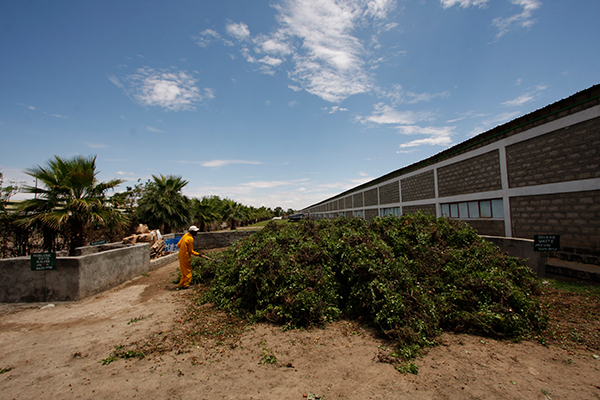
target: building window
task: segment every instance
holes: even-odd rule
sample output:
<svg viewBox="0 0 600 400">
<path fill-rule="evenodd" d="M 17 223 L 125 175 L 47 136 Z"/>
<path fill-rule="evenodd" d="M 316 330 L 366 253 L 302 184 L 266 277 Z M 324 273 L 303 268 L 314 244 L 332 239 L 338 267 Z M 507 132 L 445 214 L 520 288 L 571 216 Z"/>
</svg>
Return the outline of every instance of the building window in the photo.
<svg viewBox="0 0 600 400">
<path fill-rule="evenodd" d="M 364 210 L 357 210 L 353 212 L 354 217 L 363 218 L 364 218 Z"/>
<path fill-rule="evenodd" d="M 467 219 L 470 218 L 504 218 L 504 214 L 503 199 L 494 199 L 492 200 L 486 200 L 441 204 L 442 216 L 453 218 Z"/>
<path fill-rule="evenodd" d="M 383 217 L 391 216 L 400 217 L 401 215 L 401 208 L 399 207 L 394 207 L 390 208 L 384 208 L 380 209 L 380 216 Z"/>
</svg>

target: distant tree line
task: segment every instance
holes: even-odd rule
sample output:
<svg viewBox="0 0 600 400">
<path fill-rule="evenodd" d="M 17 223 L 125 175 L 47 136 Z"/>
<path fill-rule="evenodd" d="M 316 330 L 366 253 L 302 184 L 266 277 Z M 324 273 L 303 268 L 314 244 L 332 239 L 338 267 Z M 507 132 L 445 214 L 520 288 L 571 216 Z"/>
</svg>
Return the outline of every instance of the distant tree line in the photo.
<svg viewBox="0 0 600 400">
<path fill-rule="evenodd" d="M 114 193 L 114 189 L 125 181 L 118 179 L 100 183 L 97 178 L 96 156 L 65 158 L 55 156 L 43 166 L 36 166 L 26 169 L 25 173 L 35 179 L 37 185 L 33 186 L 12 181 L 5 185 L 0 172 L 0 258 L 24 256 L 37 251 L 56 251 L 66 249 L 73 255 L 75 249 L 95 240 L 119 241 L 133 233 L 139 224 L 145 224 L 152 230 L 158 229 L 162 233 L 180 232 L 191 225 L 197 225 L 203 232 L 224 228 L 233 229 L 295 212 L 291 209 L 285 211 L 280 207 L 274 208 L 245 206 L 233 200 L 216 196 L 205 196 L 200 199 L 183 196 L 182 189 L 189 183 L 180 176 L 168 175 L 152 175 L 152 179 L 145 182 L 138 181 L 134 186 L 127 186 L 125 191 Z M 9 201 L 18 192 L 30 194 L 30 198 L 22 201 Z"/>
</svg>

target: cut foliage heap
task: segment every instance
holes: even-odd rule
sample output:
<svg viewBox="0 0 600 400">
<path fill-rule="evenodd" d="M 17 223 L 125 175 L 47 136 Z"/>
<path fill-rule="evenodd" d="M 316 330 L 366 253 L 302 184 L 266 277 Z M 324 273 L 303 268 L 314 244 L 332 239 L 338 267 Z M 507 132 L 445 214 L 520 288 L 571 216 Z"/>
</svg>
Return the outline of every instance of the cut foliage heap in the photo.
<svg viewBox="0 0 600 400">
<path fill-rule="evenodd" d="M 377 327 L 402 350 L 400 358 L 411 359 L 424 346 L 432 345 L 441 330 L 485 335 L 500 338 L 519 338 L 541 331 L 548 321 L 539 301 L 540 286 L 529 267 L 521 260 L 502 254 L 497 247 L 479 237 L 474 229 L 463 223 L 419 213 L 400 217 L 376 218 L 370 222 L 358 218 L 314 221 L 309 220 L 287 225 L 269 224 L 261 231 L 231 247 L 220 255 L 220 262 L 198 259 L 194 279 L 211 285 L 206 299 L 231 312 L 257 320 L 267 320 L 291 328 L 319 325 L 342 317 L 355 318 Z"/>
</svg>

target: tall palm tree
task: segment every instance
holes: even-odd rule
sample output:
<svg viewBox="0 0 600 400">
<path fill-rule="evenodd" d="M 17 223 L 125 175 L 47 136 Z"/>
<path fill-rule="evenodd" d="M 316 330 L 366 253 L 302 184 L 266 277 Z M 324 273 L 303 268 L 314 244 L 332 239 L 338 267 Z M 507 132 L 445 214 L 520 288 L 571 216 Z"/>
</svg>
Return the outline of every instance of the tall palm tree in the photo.
<svg viewBox="0 0 600 400">
<path fill-rule="evenodd" d="M 247 215 L 243 205 L 232 200 L 226 199 L 224 202 L 221 212 L 224 220 L 230 220 L 230 230 L 236 230 L 236 221 L 241 221 L 245 219 Z"/>
<path fill-rule="evenodd" d="M 204 197 L 200 200 L 196 198 L 192 199 L 192 221 L 198 224 L 201 232 L 206 232 L 207 226 L 211 223 L 216 222 L 220 222 L 220 216 L 218 212 L 218 200 L 214 197 Z"/>
<path fill-rule="evenodd" d="M 31 168 L 26 169 L 25 173 L 36 179 L 41 186 L 25 186 L 23 192 L 36 195 L 33 199 L 29 199 L 20 203 L 19 211 L 25 215 L 18 221 L 24 226 L 41 225 L 44 232 L 45 247 L 51 246 L 45 241 L 54 238 L 59 230 L 63 230 L 67 232 L 69 254 L 73 256 L 75 248 L 83 246 L 85 242 L 85 228 L 94 223 L 104 223 L 109 220 L 122 219 L 119 213 L 107 206 L 106 192 L 121 184 L 124 180 L 116 179 L 105 182 L 97 182 L 96 156 L 83 157 L 79 155 L 69 159 L 54 156 L 44 167 L 37 165 Z"/>
<path fill-rule="evenodd" d="M 158 176 L 152 175 L 153 180 L 148 185 L 143 195 L 139 200 L 136 215 L 140 221 L 154 228 L 159 228 L 165 233 L 170 233 L 173 228 L 180 229 L 184 228 L 190 221 L 190 217 L 191 207 L 189 199 L 180 192 L 189 183 L 180 176 L 169 175 L 165 176 L 161 174 Z"/>
</svg>

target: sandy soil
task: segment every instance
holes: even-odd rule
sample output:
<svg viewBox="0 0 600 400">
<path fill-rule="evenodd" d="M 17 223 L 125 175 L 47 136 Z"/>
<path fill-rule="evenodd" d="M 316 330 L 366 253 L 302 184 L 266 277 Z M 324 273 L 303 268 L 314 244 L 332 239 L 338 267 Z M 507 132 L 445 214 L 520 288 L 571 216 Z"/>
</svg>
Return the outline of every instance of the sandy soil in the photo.
<svg viewBox="0 0 600 400">
<path fill-rule="evenodd" d="M 47 304 L 0 304 L 0 399 L 123 399 L 128 398 L 153 399 L 498 399 L 600 399 L 600 362 L 593 352 L 584 349 L 572 350 L 526 342 L 513 343 L 466 335 L 443 334 L 442 343 L 414 362 L 420 367 L 417 375 L 399 373 L 392 365 L 378 362 L 378 356 L 387 344 L 374 333 L 351 322 L 341 321 L 321 329 L 282 332 L 279 328 L 265 324 L 252 325 L 229 344 L 201 336 L 186 351 L 174 350 L 144 358 L 110 359 L 116 346 L 144 343 L 167 335 L 183 323 L 185 304 L 193 299 L 193 291 L 175 291 L 171 282 L 179 267 L 174 263 L 97 296 L 78 302 Z M 206 325 L 212 324 L 207 314 Z M 266 360 L 278 362 L 269 365 Z"/>
</svg>

